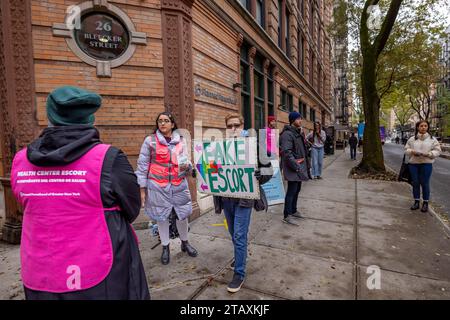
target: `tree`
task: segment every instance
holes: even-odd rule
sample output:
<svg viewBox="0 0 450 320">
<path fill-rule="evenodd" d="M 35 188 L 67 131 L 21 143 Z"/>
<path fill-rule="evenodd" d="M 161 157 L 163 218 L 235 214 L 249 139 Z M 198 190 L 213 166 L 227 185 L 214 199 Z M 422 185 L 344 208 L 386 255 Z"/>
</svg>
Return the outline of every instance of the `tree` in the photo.
<svg viewBox="0 0 450 320">
<path fill-rule="evenodd" d="M 414 87 L 411 83 L 411 79 L 416 79 L 423 84 L 424 78 L 418 79 L 425 74 L 435 74 L 429 72 L 424 68 L 413 68 L 421 61 L 432 61 L 423 57 L 429 54 L 430 48 L 425 45 L 432 43 L 438 33 L 444 29 L 439 21 L 444 21 L 443 17 L 435 8 L 439 5 L 446 4 L 445 0 L 416 0 L 412 1 L 378 0 L 349 0 L 347 4 L 349 31 L 351 46 L 356 48 L 349 53 L 350 78 L 355 88 L 356 99 L 363 101 L 363 112 L 366 124 L 363 161 L 356 168 L 361 172 L 377 173 L 385 170 L 378 128 L 380 120 L 382 102 L 387 99 L 392 92 L 400 88 L 404 91 L 407 86 Z M 379 9 L 380 24 L 374 27 L 374 6 Z M 418 42 L 420 45 L 420 54 L 416 53 Z M 391 110 L 383 110 L 385 114 Z M 415 94 L 411 96 L 417 97 L 419 95 Z"/>
<path fill-rule="evenodd" d="M 391 0 L 388 11 L 382 23 L 380 31 L 375 35 L 372 41 L 368 25 L 369 17 L 368 12 L 369 6 L 373 6 L 378 4 L 380 0 L 367 0 L 362 11 L 360 22 L 360 42 L 362 58 L 361 80 L 362 98 L 364 112 L 365 116 L 364 145 L 363 159 L 358 166 L 359 171 L 370 173 L 374 173 L 385 172 L 384 160 L 379 132 L 380 96 L 376 85 L 377 81 L 377 68 L 379 56 L 385 47 L 393 27 L 403 0 Z"/>
</svg>

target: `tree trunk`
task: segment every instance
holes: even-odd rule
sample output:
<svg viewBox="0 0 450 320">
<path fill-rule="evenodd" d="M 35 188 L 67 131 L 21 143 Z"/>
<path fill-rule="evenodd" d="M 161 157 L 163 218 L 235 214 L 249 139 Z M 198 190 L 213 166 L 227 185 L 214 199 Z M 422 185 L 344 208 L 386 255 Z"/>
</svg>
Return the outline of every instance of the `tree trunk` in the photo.
<svg viewBox="0 0 450 320">
<path fill-rule="evenodd" d="M 366 50 L 363 54 L 364 57 L 361 76 L 363 90 L 362 99 L 365 117 L 365 126 L 363 140 L 363 157 L 362 161 L 358 166 L 359 169 L 364 172 L 373 173 L 385 172 L 384 160 L 380 136 L 379 129 L 379 121 L 380 99 L 376 86 L 376 68 L 377 60 L 373 51 L 371 50 Z"/>
</svg>

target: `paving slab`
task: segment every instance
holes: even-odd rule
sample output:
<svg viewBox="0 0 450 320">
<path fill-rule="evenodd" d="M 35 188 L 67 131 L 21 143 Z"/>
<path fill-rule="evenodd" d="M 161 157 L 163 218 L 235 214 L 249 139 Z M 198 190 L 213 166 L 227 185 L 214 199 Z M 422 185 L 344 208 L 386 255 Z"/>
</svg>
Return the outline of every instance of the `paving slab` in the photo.
<svg viewBox="0 0 450 320">
<path fill-rule="evenodd" d="M 299 226 L 287 225 L 278 219 L 272 221 L 265 231 L 258 234 L 252 241 L 252 243 L 269 247 L 282 249 L 294 252 L 304 253 L 327 258 L 329 257 L 343 261 L 353 261 L 353 226 L 331 222 L 309 219 L 295 219 Z"/>
<path fill-rule="evenodd" d="M 411 198 L 403 197 L 387 193 L 378 192 L 378 193 L 366 191 L 358 190 L 357 195 L 357 199 L 358 205 L 373 206 L 384 208 L 397 208 L 402 210 L 405 209 L 409 209 L 412 204 Z"/>
<path fill-rule="evenodd" d="M 366 265 L 376 265 L 383 269 L 442 280 L 450 281 L 450 249 L 448 236 L 441 232 L 436 232 L 436 225 L 430 216 L 424 216 L 422 223 L 416 224 L 397 225 L 395 229 L 384 230 L 379 228 L 366 227 L 360 226 L 358 229 L 358 263 Z"/>
<path fill-rule="evenodd" d="M 183 281 L 163 285 L 165 287 L 151 287 L 150 290 L 151 300 L 185 300 L 189 297 L 193 296 L 198 289 L 205 281 L 203 278 L 198 280 L 193 280 Z"/>
<path fill-rule="evenodd" d="M 23 285 L 21 281 L 20 270 L 21 272 L 20 263 L 20 254 L 19 245 L 11 245 L 0 241 L 0 300 L 18 300 L 24 299 Z"/>
<path fill-rule="evenodd" d="M 317 219 L 321 220 L 325 220 L 330 222 L 334 222 L 348 224 L 354 224 L 355 208 L 354 204 L 338 203 L 332 201 L 324 200 L 312 199 L 304 198 L 300 198 L 298 202 L 298 210 L 307 218 Z"/>
<path fill-rule="evenodd" d="M 227 290 L 227 285 L 228 283 L 216 281 L 212 281 L 212 283 L 203 291 L 198 295 L 195 300 L 280 300 L 281 298 L 274 296 L 251 290 L 245 288 L 241 288 L 241 290 L 236 293 L 229 293 Z"/>
<path fill-rule="evenodd" d="M 358 192 L 363 192 L 361 191 L 368 192 L 377 194 L 380 193 L 390 195 L 390 196 L 395 195 L 395 198 L 407 198 L 411 201 L 412 197 L 411 188 L 408 184 L 399 182 L 382 181 L 372 180 L 353 179 L 357 181 L 358 188 Z"/>
<path fill-rule="evenodd" d="M 366 268 L 362 267 L 360 270 L 360 279 L 358 289 L 358 299 L 367 300 L 390 300 L 394 299 L 411 300 L 427 300 L 431 299 L 435 300 L 450 299 L 450 282 L 417 277 L 415 276 L 388 271 L 381 269 L 380 272 L 380 289 L 375 289 L 369 290 L 367 286 L 367 277 L 371 276 L 365 272 Z"/>
<path fill-rule="evenodd" d="M 192 280 L 205 279 L 217 272 L 226 265 L 226 263 L 232 259 L 233 255 L 233 249 L 231 241 L 214 237 L 191 233 L 189 241 L 198 251 L 199 255 L 194 258 L 181 251 L 180 246 L 181 242 L 179 239 L 171 240 L 170 249 L 171 253 L 170 257 L 171 259 L 169 265 L 161 265 L 160 258 L 162 250 L 161 245 L 152 250 L 150 246 L 144 241 L 141 242 L 140 250 L 150 289 L 165 286 L 169 283 L 173 283 L 184 282 L 188 280 Z"/>
<path fill-rule="evenodd" d="M 334 202 L 339 203 L 346 203 L 353 204 L 355 201 L 355 194 L 354 189 L 342 189 L 336 188 L 331 185 L 325 185 L 325 183 L 319 185 L 315 185 L 311 183 L 307 183 L 310 185 L 305 186 L 301 191 L 299 197 L 302 199 L 310 199 L 325 200 Z"/>
<path fill-rule="evenodd" d="M 201 235 L 207 235 L 220 238 L 225 239 L 231 240 L 231 237 L 227 229 L 223 226 L 225 218 L 225 214 L 217 214 L 212 211 L 210 211 L 202 216 L 201 219 L 197 219 L 190 224 L 190 232 Z M 260 230 L 264 228 L 267 223 L 271 220 L 273 215 L 277 213 L 272 209 L 271 211 L 270 208 L 267 212 L 263 211 L 256 212 L 255 210 L 252 211 L 250 224 L 249 229 L 249 239 L 253 239 Z"/>
<path fill-rule="evenodd" d="M 352 264 L 326 259 L 314 257 L 307 255 L 285 250 L 276 249 L 258 245 L 250 244 L 248 249 L 253 253 L 248 257 L 247 268 L 247 276 L 242 288 L 252 290 L 276 296 L 281 298 L 298 300 L 307 299 L 353 299 L 354 295 Z M 226 284 L 232 277 L 233 271 L 229 270 L 225 274 L 221 274 L 217 280 Z"/>
</svg>

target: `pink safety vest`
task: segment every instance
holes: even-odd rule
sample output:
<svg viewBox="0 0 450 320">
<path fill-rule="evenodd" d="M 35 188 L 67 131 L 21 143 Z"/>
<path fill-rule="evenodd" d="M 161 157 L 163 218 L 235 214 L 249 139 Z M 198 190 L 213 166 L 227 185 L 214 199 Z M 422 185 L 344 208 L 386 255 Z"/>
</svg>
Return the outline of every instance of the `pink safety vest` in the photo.
<svg viewBox="0 0 450 320">
<path fill-rule="evenodd" d="M 12 164 L 11 180 L 13 192 L 24 208 L 21 245 L 21 272 L 24 285 L 29 289 L 59 293 L 88 289 L 102 282 L 109 273 L 113 262 L 112 244 L 104 214 L 104 210 L 117 210 L 117 208 L 104 209 L 101 198 L 100 183 L 103 161 L 109 145 L 99 144 L 73 163 L 64 166 L 48 167 L 38 167 L 29 162 L 26 155 L 26 148 L 17 153 Z"/>
</svg>

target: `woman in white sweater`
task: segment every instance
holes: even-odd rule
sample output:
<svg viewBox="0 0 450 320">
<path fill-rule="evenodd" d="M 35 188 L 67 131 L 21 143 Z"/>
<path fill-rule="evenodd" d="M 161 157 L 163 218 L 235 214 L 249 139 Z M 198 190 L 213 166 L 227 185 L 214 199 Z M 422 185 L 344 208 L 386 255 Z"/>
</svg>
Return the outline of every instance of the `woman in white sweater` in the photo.
<svg viewBox="0 0 450 320">
<path fill-rule="evenodd" d="M 416 123 L 415 131 L 415 135 L 408 140 L 405 146 L 406 153 L 409 157 L 409 168 L 411 175 L 413 189 L 414 203 L 410 210 L 418 210 L 420 203 L 420 188 L 422 188 L 423 204 L 421 209 L 422 213 L 428 211 L 428 203 L 430 195 L 430 179 L 432 172 L 432 164 L 435 160 L 434 159 L 440 155 L 441 151 L 440 144 L 429 132 L 429 122 L 422 120 Z"/>
</svg>

